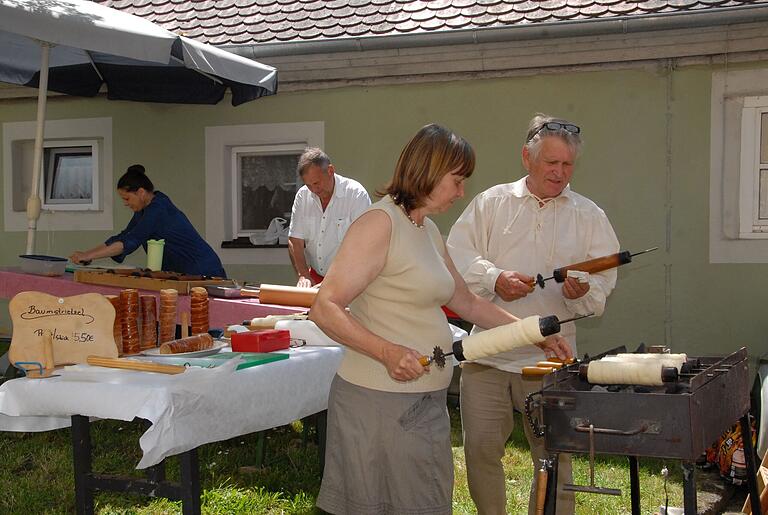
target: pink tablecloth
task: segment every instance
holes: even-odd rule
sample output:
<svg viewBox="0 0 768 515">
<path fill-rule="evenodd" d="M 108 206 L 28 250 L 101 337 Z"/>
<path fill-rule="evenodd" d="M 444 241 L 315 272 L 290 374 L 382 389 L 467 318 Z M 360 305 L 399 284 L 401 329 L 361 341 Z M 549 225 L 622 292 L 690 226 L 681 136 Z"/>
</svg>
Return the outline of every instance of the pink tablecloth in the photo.
<svg viewBox="0 0 768 515">
<path fill-rule="evenodd" d="M 37 291 L 59 296 L 70 296 L 93 292 L 105 294 L 117 294 L 122 288 L 74 282 L 72 273 L 66 273 L 62 276 L 54 277 L 41 276 L 22 273 L 18 268 L 0 268 L 0 298 L 9 299 L 23 291 Z M 210 320 L 210 327 L 224 328 L 228 325 L 240 323 L 245 320 L 270 314 L 288 314 L 306 311 L 307 308 L 265 304 L 261 305 L 257 299 L 228 299 L 211 297 L 209 306 Z M 189 296 L 179 295 L 179 311 L 189 311 Z M 141 294 L 152 294 L 159 297 L 158 291 L 141 290 Z"/>
</svg>

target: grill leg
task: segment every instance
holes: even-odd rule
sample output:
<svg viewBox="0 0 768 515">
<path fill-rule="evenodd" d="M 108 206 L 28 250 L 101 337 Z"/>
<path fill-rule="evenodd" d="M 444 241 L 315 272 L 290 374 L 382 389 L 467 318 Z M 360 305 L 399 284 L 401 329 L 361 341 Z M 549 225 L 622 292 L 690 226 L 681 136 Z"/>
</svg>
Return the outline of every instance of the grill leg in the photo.
<svg viewBox="0 0 768 515">
<path fill-rule="evenodd" d="M 549 474 L 546 491 L 546 499 L 544 507 L 544 515 L 556 515 L 557 486 L 558 482 L 558 468 L 559 454 L 555 453 L 550 456 L 551 468 Z"/>
<path fill-rule="evenodd" d="M 695 475 L 695 467 L 693 462 L 683 461 L 682 465 L 684 477 L 683 493 L 684 501 L 684 512 L 687 514 L 697 514 L 697 501 Z"/>
<path fill-rule="evenodd" d="M 760 506 L 760 503 L 756 477 L 757 471 L 755 452 L 753 448 L 751 436 L 751 427 L 749 421 L 749 415 L 746 414 L 740 418 L 740 424 L 743 444 L 743 448 L 747 471 L 747 478 L 749 492 L 750 504 L 752 507 Z"/>
<path fill-rule="evenodd" d="M 628 456 L 630 476 L 631 505 L 632 515 L 641 515 L 640 504 L 640 495 L 639 474 L 638 461 L 636 456 Z"/>
</svg>

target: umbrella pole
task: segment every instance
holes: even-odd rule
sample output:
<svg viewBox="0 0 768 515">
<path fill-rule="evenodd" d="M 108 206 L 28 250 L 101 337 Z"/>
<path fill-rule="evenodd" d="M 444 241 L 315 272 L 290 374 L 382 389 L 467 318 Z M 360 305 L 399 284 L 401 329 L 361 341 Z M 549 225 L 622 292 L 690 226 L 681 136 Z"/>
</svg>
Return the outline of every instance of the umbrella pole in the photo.
<svg viewBox="0 0 768 515">
<path fill-rule="evenodd" d="M 27 204 L 27 213 L 28 225 L 26 254 L 34 254 L 37 224 L 41 210 L 41 200 L 39 196 L 39 187 L 42 170 L 42 161 L 44 137 L 44 128 L 46 114 L 49 60 L 51 44 L 41 41 L 41 61 L 38 91 L 37 114 L 31 189 Z"/>
</svg>

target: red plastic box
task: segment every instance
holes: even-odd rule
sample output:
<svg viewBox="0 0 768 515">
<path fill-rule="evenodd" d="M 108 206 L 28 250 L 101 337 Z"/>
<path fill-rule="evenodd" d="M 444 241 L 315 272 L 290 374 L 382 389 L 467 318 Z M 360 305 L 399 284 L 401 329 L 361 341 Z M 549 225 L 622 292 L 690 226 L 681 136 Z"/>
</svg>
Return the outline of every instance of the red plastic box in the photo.
<svg viewBox="0 0 768 515">
<path fill-rule="evenodd" d="M 237 352 L 252 352 L 265 353 L 289 348 L 290 344 L 290 331 L 286 330 L 273 330 L 254 331 L 235 333 L 231 334 L 231 343 L 232 351 Z"/>
</svg>

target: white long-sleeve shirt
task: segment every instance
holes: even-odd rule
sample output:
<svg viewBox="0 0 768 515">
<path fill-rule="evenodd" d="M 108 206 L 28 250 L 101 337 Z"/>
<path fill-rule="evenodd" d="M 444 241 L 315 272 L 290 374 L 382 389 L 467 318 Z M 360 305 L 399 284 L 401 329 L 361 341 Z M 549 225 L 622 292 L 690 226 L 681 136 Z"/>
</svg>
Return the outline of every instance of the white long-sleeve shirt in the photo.
<svg viewBox="0 0 768 515">
<path fill-rule="evenodd" d="M 561 319 L 594 312 L 598 316 L 603 313 L 607 297 L 615 286 L 617 274 L 615 268 L 589 276 L 590 290 L 584 297 L 571 300 L 563 296 L 561 283 L 550 280 L 543 289 L 538 287 L 525 297 L 508 303 L 495 294 L 495 282 L 503 270 L 515 271 L 534 277 L 539 273 L 548 278 L 556 268 L 619 252 L 619 244 L 614 231 L 604 212 L 594 202 L 574 192 L 567 186 L 561 194 L 540 206 L 539 200 L 528 190 L 525 177 L 515 182 L 494 186 L 474 198 L 451 229 L 447 242 L 447 248 L 458 269 L 473 292 L 491 301 L 520 318 L 532 315 L 556 315 Z M 476 361 L 505 371 L 516 372 L 545 358 L 539 348 L 532 345 Z M 564 324 L 560 334 L 567 339 L 576 355 L 575 324 Z M 475 327 L 473 333 L 483 329 Z"/>
<path fill-rule="evenodd" d="M 349 226 L 370 206 L 371 202 L 368 193 L 359 182 L 334 173 L 334 190 L 331 199 L 324 212 L 319 197 L 308 189 L 306 185 L 299 189 L 294 200 L 289 231 L 289 237 L 305 240 L 305 258 L 309 266 L 322 276 L 326 274 L 331 263 L 337 252 Z"/>
</svg>

